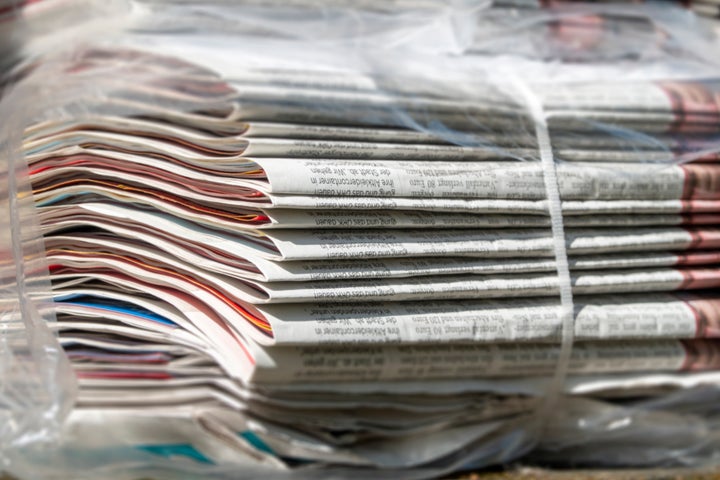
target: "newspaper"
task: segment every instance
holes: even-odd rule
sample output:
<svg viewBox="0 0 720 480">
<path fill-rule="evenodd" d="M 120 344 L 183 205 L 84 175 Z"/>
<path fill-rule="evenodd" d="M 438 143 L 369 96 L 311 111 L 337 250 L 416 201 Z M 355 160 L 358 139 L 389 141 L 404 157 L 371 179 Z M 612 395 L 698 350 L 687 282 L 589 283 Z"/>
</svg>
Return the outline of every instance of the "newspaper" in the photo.
<svg viewBox="0 0 720 480">
<path fill-rule="evenodd" d="M 477 215 L 494 215 L 488 222 L 499 221 L 497 216 L 517 215 L 542 216 L 548 214 L 546 201 L 524 201 L 451 199 L 439 201 L 432 199 L 366 199 L 359 197 L 320 197 L 274 196 L 271 202 L 284 209 L 303 209 L 287 214 L 293 216 L 311 218 L 315 228 L 331 228 L 340 226 L 322 220 L 324 216 L 336 217 L 348 214 L 334 211 L 352 212 L 351 217 L 359 220 L 343 223 L 342 228 L 359 228 L 361 220 L 366 217 L 364 228 L 390 228 L 396 225 L 380 224 L 379 218 L 397 217 L 395 210 L 409 211 L 420 210 L 427 223 L 442 217 L 436 214 L 425 212 L 465 212 Z M 570 222 L 594 222 L 590 220 L 577 220 L 573 217 L 591 218 L 601 215 L 629 215 L 640 220 L 629 220 L 627 222 L 643 224 L 643 217 L 649 225 L 665 225 L 665 221 L 654 215 L 678 215 L 683 221 L 668 221 L 667 224 L 681 224 L 698 225 L 713 224 L 720 202 L 696 200 L 688 201 L 596 201 L 564 202 L 564 213 Z M 257 228 L 267 228 L 263 221 L 270 222 L 277 211 L 258 210 L 244 209 L 232 215 L 232 222 L 224 221 L 225 228 L 241 229 L 245 225 Z M 130 198 L 135 198 L 138 203 L 149 203 L 151 209 L 165 209 L 206 223 L 223 225 L 223 218 L 199 215 L 191 210 L 178 208 L 165 202 L 131 194 Z M 459 222 L 458 227 L 463 227 L 472 222 L 482 222 L 482 220 L 470 220 L 467 215 L 457 216 L 449 215 L 441 223 Z M 46 200 L 39 204 L 46 210 L 71 210 L 58 202 Z M 107 197 L 104 202 L 93 202 L 89 194 L 86 203 L 106 203 L 111 206 L 102 207 L 110 210 L 121 208 L 121 204 L 110 205 Z M 506 220 L 514 227 L 525 224 L 526 220 L 514 216 Z M 617 222 L 607 217 L 608 226 L 612 226 Z M 84 203 L 76 203 L 75 208 L 83 208 Z M 38 198 L 47 198 L 39 193 Z M 97 200 L 103 200 L 104 193 Z"/>
<path fill-rule="evenodd" d="M 102 408 L 83 408 L 74 413 L 68 427 L 68 436 L 80 450 L 94 445 L 109 448 L 140 443 L 144 437 L 147 450 L 152 452 L 154 446 L 166 445 L 166 450 L 178 456 L 180 464 L 191 465 L 187 457 L 215 463 L 225 461 L 232 465 L 243 465 L 249 473 L 260 476 L 271 474 L 275 476 L 286 474 L 293 470 L 292 465 L 281 458 L 306 458 L 310 461 L 339 461 L 346 465 L 363 467 L 410 468 L 416 464 L 419 468 L 425 463 L 443 459 L 465 445 L 489 435 L 500 427 L 499 422 L 488 422 L 466 426 L 455 426 L 453 439 L 443 439 L 443 435 L 430 431 L 425 435 L 398 434 L 394 440 L 396 456 L 387 455 L 388 442 L 378 438 L 370 439 L 361 451 L 335 443 L 329 438 L 313 437 L 300 430 L 292 431 L 268 420 L 242 412 L 209 404 L 192 409 L 185 406 L 176 406 L 157 415 L 161 408 L 151 407 L 138 414 L 137 409 Z M 114 435 L 96 439 L 100 423 L 110 427 Z M 167 446 L 172 439 L 187 442 L 173 449 Z M 345 476 L 350 471 L 339 466 L 337 474 Z M 431 467 L 431 472 L 441 473 L 441 467 Z M 257 444 L 265 446 L 264 451 L 257 450 Z M 138 433 L 147 429 L 145 436 Z M 284 436 L 285 442 L 277 441 Z"/>
<path fill-rule="evenodd" d="M 360 357 L 371 355 L 375 358 L 382 352 L 397 351 L 406 353 L 422 351 L 424 354 L 419 357 L 415 354 L 416 361 L 407 360 L 402 364 L 407 367 L 411 362 L 417 369 L 417 358 L 425 359 L 420 362 L 428 368 L 442 362 L 438 357 L 429 362 L 426 355 L 435 356 L 443 354 L 446 362 L 457 362 L 460 366 L 469 362 L 488 361 L 499 352 L 503 352 L 502 360 L 492 359 L 493 364 L 498 363 L 494 368 L 499 369 L 506 375 L 512 375 L 514 363 L 523 359 L 536 361 L 541 357 L 546 360 L 552 357 L 555 346 L 511 344 L 483 346 L 476 344 L 417 347 L 334 347 L 274 348 L 263 350 L 257 364 L 268 363 L 267 353 L 272 354 L 270 363 L 278 361 L 288 355 L 293 356 L 302 352 L 301 358 L 307 359 L 311 367 L 316 368 L 327 363 L 329 368 L 337 359 L 337 365 L 351 366 L 345 359 L 352 357 L 358 361 L 352 365 L 356 372 L 360 365 L 379 367 L 379 363 L 367 363 L 359 361 Z M 132 382 L 169 381 L 168 388 L 182 385 L 170 379 L 177 378 L 178 373 L 187 378 L 187 367 L 168 369 L 157 355 L 148 360 L 149 352 L 157 350 L 137 336 L 142 332 L 129 333 L 117 329 L 116 337 L 100 336 L 94 343 L 92 334 L 71 341 L 90 346 L 104 343 L 117 352 L 112 356 L 103 355 L 96 360 L 106 365 L 102 368 L 94 368 L 89 371 L 81 366 L 79 370 L 82 378 L 89 381 L 91 385 L 124 388 L 131 386 Z M 678 343 L 673 341 L 657 342 L 579 343 L 580 350 L 583 368 L 604 368 L 612 369 L 621 364 L 639 366 L 643 365 L 641 359 L 654 354 L 650 352 L 683 352 L 683 358 L 687 354 L 687 361 L 676 363 L 686 369 L 702 369 L 709 366 L 705 362 L 710 362 L 717 342 L 682 342 L 683 347 L 677 347 Z M 87 357 L 88 353 L 74 347 L 69 350 L 74 361 L 81 361 Z M 133 343 L 146 346 L 142 359 L 134 352 Z M 393 362 L 406 357 L 397 353 L 392 356 L 383 356 Z M 615 344 L 615 349 L 602 350 L 603 355 L 593 349 Z M 229 384 L 223 384 L 225 389 L 234 395 L 239 395 Z M 207 378 L 207 371 L 196 371 L 195 376 Z M 630 357 L 629 364 L 620 362 L 625 357 Z M 659 363 L 653 362 L 652 369 L 661 368 Z M 520 372 L 534 373 L 534 370 L 516 370 Z M 472 375 L 485 370 L 473 369 Z M 118 317 L 111 310 L 106 311 L 114 314 L 107 318 Z M 201 358 L 191 363 L 204 363 Z M 67 321 L 61 316 L 61 324 Z M 124 340 L 119 340 L 124 336 L 130 336 Z M 128 342 L 129 338 L 136 339 L 132 342 Z M 180 353 L 176 349 L 174 356 Z M 133 364 L 127 364 L 130 358 Z M 151 359 L 153 365 L 147 365 Z M 106 381 L 119 383 L 101 383 Z M 70 307 L 78 308 L 71 303 Z M 301 363 L 295 360 L 296 366 Z M 326 358 L 321 363 L 320 358 Z M 190 363 L 185 359 L 184 364 Z M 529 351 L 533 355 L 526 355 Z M 404 380 L 411 380 L 410 376 Z M 275 353 L 281 356 L 276 358 Z M 158 353 L 163 350 L 158 348 Z M 586 352 L 586 346 L 590 353 Z M 662 363 L 667 367 L 668 363 Z M 202 380 L 206 383 L 210 380 Z"/>
<path fill-rule="evenodd" d="M 172 43 L 144 45 L 145 49 L 163 55 L 179 55 L 230 80 L 242 107 L 235 118 L 248 121 L 276 121 L 352 125 L 373 122 L 393 126 L 405 119 L 415 120 L 422 125 L 428 117 L 458 131 L 468 130 L 480 122 L 487 131 L 502 129 L 517 131 L 518 127 L 525 129 L 531 124 L 521 106 L 507 91 L 479 86 L 474 90 L 458 87 L 445 89 L 443 98 L 422 91 L 422 84 L 414 91 L 407 85 L 418 85 L 417 81 L 404 83 L 401 75 L 388 85 L 372 81 L 367 75 L 330 67 L 329 75 L 323 71 L 328 65 L 299 68 L 283 57 L 275 62 L 288 62 L 285 71 L 300 75 L 302 80 L 293 85 L 269 79 L 261 85 L 246 82 L 243 77 L 253 76 L 248 68 L 240 69 L 231 62 L 220 62 L 224 46 L 217 44 L 215 52 L 178 40 Z M 561 92 L 540 82 L 533 86 L 543 101 L 554 129 L 596 130 L 599 123 L 623 126 L 634 131 L 653 133 L 677 132 L 708 133 L 714 131 L 712 92 L 716 88 L 713 82 L 631 80 L 623 82 L 588 82 L 568 84 Z M 282 76 L 282 67 L 275 64 L 275 78 Z M 463 87 L 471 78 L 457 78 Z M 482 66 L 483 58 L 475 61 Z"/>
<path fill-rule="evenodd" d="M 109 285 L 86 282 L 62 288 L 58 293 L 58 299 L 86 296 L 84 302 L 95 308 L 95 315 L 113 315 L 113 321 L 124 321 L 122 316 L 114 314 L 111 307 L 97 307 L 110 300 L 124 311 L 140 309 L 180 326 L 207 342 L 226 345 L 222 349 L 225 355 L 244 337 L 263 345 L 304 344 L 354 344 L 555 341 L 558 337 L 561 325 L 559 305 L 555 299 L 529 298 L 485 300 L 354 303 L 317 303 L 257 306 L 241 306 L 222 297 L 159 287 L 123 275 L 97 274 L 93 279 L 101 279 Z M 655 293 L 578 296 L 576 312 L 575 334 L 580 339 L 666 338 L 719 337 L 717 297 L 713 292 L 701 292 L 694 294 Z M 133 290 L 168 299 L 186 312 L 185 318 L 167 306 L 134 298 Z M 222 325 L 229 325 L 242 336 L 234 334 Z M 112 286 L 126 289 L 121 293 L 115 292 Z"/>
<path fill-rule="evenodd" d="M 117 203 L 130 201 L 201 224 L 220 226 L 229 230 L 248 228 L 270 229 L 285 228 L 295 229 L 314 228 L 495 228 L 548 227 L 550 222 L 549 218 L 541 215 L 515 214 L 492 214 L 480 215 L 475 212 L 453 212 L 398 210 L 368 210 L 364 211 L 344 210 L 276 209 L 271 210 L 248 208 L 223 210 L 200 205 L 166 193 L 161 195 L 156 192 L 140 192 L 128 186 L 121 186 L 108 181 L 84 181 L 49 191 L 38 191 L 37 200 L 49 210 L 62 209 L 69 199 L 83 197 L 87 203 L 92 197 L 98 202 Z M 714 214 L 601 214 L 589 216 L 574 215 L 568 218 L 566 225 L 580 227 L 613 227 L 679 225 L 709 225 L 717 223 L 718 215 Z"/>
<path fill-rule="evenodd" d="M 176 399 L 205 395 L 209 405 L 215 403 L 230 409 L 234 407 L 240 411 L 251 411 L 257 417 L 270 419 L 282 416 L 286 422 L 294 424 L 296 431 L 311 431 L 319 437 L 339 445 L 348 444 L 373 436 L 427 432 L 440 427 L 466 422 L 486 421 L 527 411 L 535 403 L 533 398 L 499 398 L 493 395 L 481 395 L 473 402 L 468 402 L 466 411 L 454 405 L 435 404 L 430 408 L 405 409 L 398 405 L 396 416 L 390 416 L 380 408 L 357 408 L 357 415 L 347 416 L 347 408 L 338 403 L 334 406 L 311 404 L 305 407 L 295 404 L 278 406 L 268 402 L 238 400 L 220 387 L 220 383 L 198 378 L 190 382 L 185 379 L 173 382 L 173 387 L 164 387 L 157 382 L 155 387 L 147 390 L 147 407 L 160 407 Z M 141 387 L 143 380 L 131 380 L 132 384 L 114 388 L 100 388 L 97 381 L 83 391 L 82 408 L 119 408 L 137 408 L 137 389 Z M 324 431 L 331 431 L 337 435 L 334 440 Z"/>
<path fill-rule="evenodd" d="M 26 133 L 26 148 L 33 152 L 47 151 L 51 147 L 61 152 L 73 146 L 72 137 L 78 135 L 87 136 L 90 141 L 88 152 L 97 151 L 98 145 L 109 145 L 117 149 L 123 144 L 136 145 L 129 139 L 130 135 L 147 139 L 150 148 L 157 149 L 157 139 L 168 138 L 204 157 L 211 155 L 219 158 L 241 156 L 247 157 L 324 158 L 378 160 L 415 160 L 472 161 L 511 158 L 535 157 L 536 139 L 525 135 L 503 135 L 492 133 L 483 136 L 476 142 L 479 146 L 456 146 L 428 133 L 414 132 L 395 128 L 381 129 L 324 125 L 286 124 L 271 122 L 249 122 L 242 125 L 239 135 L 208 136 L 187 128 L 143 120 L 100 117 L 92 119 L 93 125 L 53 124 L 39 124 Z M 681 142 L 672 136 L 661 136 L 653 143 L 645 144 L 598 134 L 589 134 L 580 139 L 571 135 L 559 133 L 553 140 L 555 155 L 564 161 L 607 162 L 672 162 L 678 155 L 711 146 L 709 142 L 701 139 L 688 143 Z M 702 158 L 706 161 L 717 160 L 717 156 L 709 153 Z"/>
<path fill-rule="evenodd" d="M 99 272 L 109 271 L 152 280 L 157 283 L 191 293 L 200 286 L 217 298 L 229 297 L 235 301 L 254 304 L 277 303 L 357 301 L 396 301 L 426 299 L 445 299 L 554 296 L 558 295 L 557 278 L 555 274 L 486 275 L 478 278 L 474 275 L 450 275 L 394 279 L 346 280 L 295 282 L 273 282 L 263 283 L 217 276 L 191 266 L 170 262 L 161 267 L 143 260 L 117 254 L 105 254 L 101 252 L 65 251 L 50 251 L 48 256 L 55 270 L 55 278 L 81 275 L 92 276 L 93 269 Z M 666 269 L 633 269 L 577 272 L 572 275 L 573 291 L 578 294 L 709 289 L 720 287 L 720 268 L 696 268 Z"/>
<path fill-rule="evenodd" d="M 125 208 L 103 203 L 88 203 L 40 214 L 47 232 L 69 228 L 86 226 L 91 222 L 101 227 L 105 225 L 104 216 L 115 222 L 120 220 L 127 225 L 139 225 L 140 230 L 163 230 L 181 238 L 208 245 L 231 256 L 254 256 L 277 261 L 443 256 L 510 257 L 552 256 L 552 239 L 548 229 L 368 229 L 258 230 L 244 229 L 234 232 L 208 228 L 159 212 Z M 569 254 L 576 255 L 641 251 L 716 249 L 720 235 L 714 226 L 701 227 L 662 227 L 597 229 L 593 228 L 569 228 L 567 238 Z"/>
<path fill-rule="evenodd" d="M 550 374 L 556 366 L 559 347 L 552 345 L 522 345 L 494 344 L 486 345 L 473 344 L 469 345 L 380 347 L 375 346 L 337 347 L 272 348 L 265 351 L 273 361 L 264 369 L 259 361 L 251 381 L 259 383 L 369 381 L 413 379 L 494 377 Z M 571 373 L 605 373 L 637 371 L 717 370 L 717 342 L 696 340 L 692 341 L 660 340 L 641 342 L 624 341 L 589 343 L 579 343 L 575 346 L 569 368 Z"/>
<path fill-rule="evenodd" d="M 39 162 L 30 156 L 34 181 L 41 192 L 56 187 L 51 181 L 57 176 L 72 185 L 72 172 L 85 172 L 98 180 L 109 179 L 120 180 L 132 187 L 139 177 L 131 175 L 135 172 L 149 174 L 147 190 L 157 187 L 157 179 L 153 185 L 153 176 L 164 178 L 163 184 L 171 183 L 176 192 L 187 191 L 182 182 L 198 183 L 211 196 L 233 195 L 225 204 L 241 206 L 251 205 L 248 199 L 252 194 L 267 193 L 291 195 L 345 197 L 458 198 L 479 198 L 513 200 L 541 200 L 545 198 L 541 167 L 535 162 L 519 162 L 473 161 L 449 162 L 443 154 L 432 161 L 344 159 L 228 157 L 203 157 L 178 147 L 171 148 L 159 142 L 144 140 L 136 152 L 151 155 L 171 156 L 187 166 L 164 162 L 160 169 L 157 160 L 127 154 L 114 160 L 109 153 L 53 151 L 54 156 L 66 157 L 71 166 L 64 166 L 62 161 Z M 611 200 L 621 198 L 627 200 L 718 200 L 715 186 L 720 176 L 719 166 L 712 164 L 665 165 L 650 166 L 639 163 L 576 163 L 562 163 L 558 167 L 559 189 L 563 200 Z M 133 147 L 129 139 L 124 139 L 128 149 Z M 654 172 L 652 176 L 645 175 L 649 168 Z"/>
<path fill-rule="evenodd" d="M 429 147 L 431 152 L 473 152 L 484 146 L 487 150 L 517 147 L 528 148 L 537 148 L 537 140 L 530 134 L 514 131 L 497 134 L 490 132 L 482 133 L 478 147 L 457 148 L 452 141 L 433 132 L 386 126 L 359 125 L 351 126 L 306 122 L 302 123 L 247 121 L 238 121 L 234 123 L 235 130 L 228 131 L 231 125 L 224 129 L 213 130 L 213 136 L 179 121 L 171 123 L 157 119 L 88 114 L 82 118 L 68 118 L 42 121 L 29 126 L 25 131 L 25 140 L 35 145 L 42 145 L 54 137 L 66 138 L 69 133 L 91 132 L 96 135 L 104 132 L 153 139 L 166 138 L 183 145 L 197 147 L 207 154 L 228 155 L 241 153 L 258 141 L 261 145 L 271 139 L 279 139 L 275 146 L 288 145 L 309 148 L 323 149 L 333 145 L 342 145 L 342 141 L 353 142 L 349 145 L 358 148 L 365 145 L 366 155 L 378 150 L 374 145 L 396 148 L 403 148 L 402 144 L 408 144 L 407 149 Z M 614 136 L 605 132 L 597 131 L 578 136 L 562 132 L 553 135 L 553 145 L 558 152 L 560 148 L 567 151 L 623 151 L 628 159 L 636 152 L 622 149 L 633 148 L 653 154 L 682 151 L 690 145 L 704 146 L 702 137 L 684 141 L 672 135 L 659 135 L 654 137 L 652 142 L 641 143 L 634 139 Z M 261 77 L 255 80 L 267 82 L 270 76 L 275 83 L 287 78 L 283 73 L 274 72 L 246 71 L 244 75 Z M 295 71 L 293 77 L 295 86 L 303 73 Z M 169 112 L 181 119 L 184 112 Z M 342 154 L 345 149 L 341 148 L 338 153 Z M 258 151 L 254 150 L 252 155 L 258 155 Z M 197 118 L 187 113 L 188 118 Z"/>
<path fill-rule="evenodd" d="M 394 95 L 392 90 L 358 88 L 345 82 L 340 86 L 331 78 L 313 77 L 311 82 L 299 86 L 277 85 L 249 85 L 243 82 L 241 73 L 213 62 L 214 58 L 198 58 L 197 50 L 187 49 L 183 53 L 194 62 L 206 65 L 223 76 L 233 78 L 233 84 L 242 107 L 238 117 L 242 120 L 275 121 L 279 118 L 298 123 L 357 124 L 368 118 L 392 125 L 397 121 L 398 111 L 404 112 L 410 118 L 431 118 L 459 131 L 469 130 L 472 123 L 481 119 L 484 127 L 490 131 L 516 127 L 526 127 L 531 124 L 521 106 L 497 90 L 477 91 L 473 98 L 462 100 L 458 98 L 439 99 L 416 94 L 411 101 L 402 95 Z M 713 132 L 712 89 L 715 85 L 690 82 L 630 82 L 622 84 L 608 84 L 570 85 L 558 95 L 557 89 L 536 87 L 551 118 L 551 126 L 558 129 L 583 130 L 594 130 L 598 122 L 622 125 L 637 131 L 660 133 L 680 131 L 698 133 Z M 697 92 L 708 99 L 706 104 L 689 102 Z M 683 107 L 694 113 L 698 108 L 700 115 L 683 115 Z M 273 105 L 284 105 L 281 114 Z M 326 105 L 332 108 L 313 107 L 313 105 Z M 401 88 L 397 82 L 391 88 Z"/>
<path fill-rule="evenodd" d="M 251 342 L 246 345 L 252 356 L 245 360 L 243 380 L 257 384 L 299 382 L 386 381 L 412 379 L 486 378 L 535 375 L 540 376 L 549 375 L 555 367 L 559 346 L 555 344 L 485 343 L 384 346 L 376 344 L 364 345 L 282 347 L 260 348 Z M 570 368 L 573 374 L 655 371 L 663 372 L 717 370 L 718 342 L 713 340 L 670 340 L 619 340 L 611 342 L 579 342 L 574 348 Z M 181 368 L 155 364 L 146 368 L 136 365 L 125 366 L 121 363 L 114 368 L 105 367 L 81 374 L 91 378 L 111 378 L 123 371 L 122 378 L 146 378 L 153 375 L 164 378 L 192 373 L 196 375 L 207 375 L 212 369 L 182 366 Z M 136 343 L 156 335 L 133 328 L 120 329 L 113 328 L 113 334 L 122 338 L 134 338 Z M 113 342 L 112 336 L 105 341 Z M 77 328 L 71 323 L 69 328 Z"/>
<path fill-rule="evenodd" d="M 159 231 L 144 231 L 133 225 L 93 222 L 87 226 L 98 226 L 99 231 L 47 235 L 45 241 L 47 249 L 59 254 L 77 252 L 122 252 L 135 258 L 143 258 L 159 264 L 178 265 L 181 271 L 187 264 L 234 278 L 265 282 L 295 282 L 342 279 L 397 278 L 420 276 L 464 274 L 495 274 L 553 272 L 557 268 L 553 258 L 505 258 L 449 257 L 389 258 L 362 259 L 340 261 L 336 260 L 273 261 L 257 257 L 234 257 L 228 249 L 225 256 L 219 251 L 189 240 L 184 241 Z M 671 267 L 710 266 L 720 262 L 720 254 L 712 250 L 690 250 L 683 253 L 666 251 L 572 256 L 568 259 L 571 270 L 596 270 L 653 267 Z"/>
<path fill-rule="evenodd" d="M 155 446 L 175 455 L 175 461 L 182 465 L 192 465 L 191 458 L 221 463 L 229 458 L 240 458 L 248 471 L 262 475 L 259 465 L 273 465 L 275 477 L 291 469 L 291 465 L 273 463 L 290 454 L 318 460 L 342 459 L 343 463 L 362 466 L 407 467 L 422 465 L 419 476 L 426 477 L 436 474 L 437 461 L 456 449 L 460 452 L 479 438 L 489 435 L 499 427 L 496 422 L 486 422 L 481 430 L 476 428 L 474 434 L 462 433 L 462 427 L 451 428 L 451 422 L 445 425 L 452 435 L 433 434 L 431 429 L 416 431 L 401 430 L 389 441 L 382 441 L 351 430 L 334 441 L 328 436 L 317 434 L 310 436 L 304 431 L 282 429 L 272 422 L 261 418 L 254 418 L 246 412 L 241 412 L 208 404 L 194 409 L 186 406 L 138 408 L 134 409 L 85 407 L 73 412 L 65 437 L 73 439 L 80 448 L 115 448 L 119 445 L 146 445 L 149 451 Z M 568 425 L 588 413 L 586 400 L 576 399 L 567 404 Z M 651 414 L 632 429 L 642 430 L 650 423 L 661 421 L 660 415 Z M 323 470 L 323 474 L 348 476 L 350 471 L 336 470 Z M 366 445 L 356 450 L 351 442 L 353 437 Z M 100 426 L 108 428 L 114 435 L 99 435 Z M 303 478 L 303 470 L 293 471 L 293 476 Z M 274 439 L 276 435 L 286 438 L 285 444 Z M 435 467 L 428 467 L 422 463 L 433 460 Z M 253 449 L 252 444 L 265 446 L 262 450 Z M 241 434 L 227 435 L 231 432 L 241 432 Z M 430 449 L 426 441 L 433 442 Z M 457 462 L 464 458 L 460 453 Z M 171 449 L 169 443 L 177 446 Z"/>
</svg>

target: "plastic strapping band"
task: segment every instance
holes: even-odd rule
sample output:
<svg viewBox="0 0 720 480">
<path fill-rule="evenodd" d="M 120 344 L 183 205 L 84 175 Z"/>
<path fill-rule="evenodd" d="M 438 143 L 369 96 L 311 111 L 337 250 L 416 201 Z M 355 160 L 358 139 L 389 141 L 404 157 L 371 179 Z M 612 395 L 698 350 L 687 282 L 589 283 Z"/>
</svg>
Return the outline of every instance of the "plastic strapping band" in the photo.
<svg viewBox="0 0 720 480">
<path fill-rule="evenodd" d="M 564 390 L 565 379 L 567 375 L 574 339 L 574 307 L 563 220 L 562 207 L 555 162 L 547 120 L 547 116 L 539 99 L 523 81 L 515 80 L 514 85 L 522 95 L 534 122 L 551 224 L 560 300 L 561 336 L 560 350 L 554 374 L 536 413 L 536 417 L 541 423 L 541 432 Z"/>
</svg>

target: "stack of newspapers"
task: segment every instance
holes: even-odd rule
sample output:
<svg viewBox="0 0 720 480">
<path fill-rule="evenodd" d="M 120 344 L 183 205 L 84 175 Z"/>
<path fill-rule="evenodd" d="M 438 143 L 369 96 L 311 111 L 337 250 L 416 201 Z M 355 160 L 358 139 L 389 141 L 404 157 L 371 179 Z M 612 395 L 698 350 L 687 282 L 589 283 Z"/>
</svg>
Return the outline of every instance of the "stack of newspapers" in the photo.
<svg viewBox="0 0 720 480">
<path fill-rule="evenodd" d="M 653 39 L 649 61 L 636 60 L 635 45 L 622 54 L 614 37 L 611 48 L 591 34 L 596 26 L 545 25 L 551 41 L 579 39 L 555 61 L 529 51 L 493 52 L 479 30 L 463 54 L 379 48 L 390 39 L 423 37 L 380 22 L 398 12 L 357 8 L 358 18 L 372 17 L 377 30 L 343 42 L 324 31 L 299 40 L 288 16 L 240 27 L 236 37 L 221 29 L 199 32 L 195 17 L 217 26 L 243 17 L 261 18 L 261 6 L 243 10 L 198 5 L 184 25 L 153 20 L 113 42 L 73 51 L 62 71 L 88 87 L 81 109 L 53 110 L 24 129 L 22 144 L 47 253 L 57 320 L 52 325 L 77 374 L 80 389 L 67 434 L 86 449 L 132 446 L 148 458 L 174 457 L 183 467 L 248 463 L 294 472 L 328 466 L 364 477 L 370 468 L 403 469 L 421 477 L 513 458 L 545 432 L 544 442 L 571 443 L 580 418 L 624 409 L 628 398 L 657 400 L 661 394 L 720 383 L 720 185 L 720 71 L 670 63 L 678 48 L 673 38 Z M 671 414 L 646 412 L 644 417 L 602 431 L 629 429 L 630 442 L 671 442 L 649 434 Z M 481 25 L 493 18 L 522 18 L 528 8 L 500 2 L 477 16 Z M 569 280 L 573 309 L 569 332 L 560 293 Z M 17 76 L 49 78 L 34 62 L 17 69 Z M 542 399 L 567 394 L 544 419 Z M 623 445 L 623 438 L 597 433 L 595 441 Z M 559 193 L 560 230 L 553 214 L 552 192 Z M 568 376 L 556 392 L 550 379 L 566 369 Z M 643 16 L 643 6 L 634 6 L 633 23 Z M 576 463 L 590 458 L 578 450 Z"/>
</svg>

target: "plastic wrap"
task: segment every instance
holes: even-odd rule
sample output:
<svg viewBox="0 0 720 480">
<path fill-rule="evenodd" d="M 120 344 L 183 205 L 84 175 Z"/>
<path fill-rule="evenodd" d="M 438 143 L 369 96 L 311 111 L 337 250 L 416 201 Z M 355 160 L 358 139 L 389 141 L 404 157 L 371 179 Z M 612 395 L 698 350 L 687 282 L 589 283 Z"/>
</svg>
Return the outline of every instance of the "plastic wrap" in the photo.
<svg viewBox="0 0 720 480">
<path fill-rule="evenodd" d="M 250 405 L 264 394 L 262 388 L 238 392 L 233 414 L 189 406 L 181 423 L 172 423 L 172 412 L 115 409 L 110 421 L 98 407 L 87 408 L 83 395 L 63 427 L 75 395 L 72 368 L 47 326 L 54 321 L 47 267 L 25 163 L 35 152 L 26 146 L 34 139 L 32 129 L 46 121 L 83 127 L 103 115 L 133 120 L 185 113 L 172 118 L 178 124 L 199 113 L 212 118 L 213 128 L 239 138 L 244 125 L 243 111 L 253 111 L 253 120 L 269 122 L 280 107 L 299 123 L 402 130 L 457 149 L 446 153 L 460 158 L 507 159 L 537 164 L 541 198 L 535 202 L 547 218 L 560 322 L 547 339 L 558 345 L 553 374 L 542 378 L 482 384 L 468 380 L 434 386 L 436 395 L 459 396 L 489 392 L 532 399 L 520 414 L 478 423 L 476 431 L 458 431 L 451 441 L 431 429 L 399 448 L 408 465 L 383 457 L 381 445 L 366 456 L 382 467 L 371 474 L 377 478 L 427 478 L 458 470 L 514 461 L 531 452 L 530 460 L 587 465 L 695 465 L 715 461 L 720 447 L 714 422 L 717 378 L 711 377 L 680 389 L 682 374 L 658 379 L 647 391 L 678 390 L 666 396 L 624 400 L 622 379 L 605 401 L 573 384 L 567 376 L 576 336 L 574 286 L 566 244 L 567 221 L 557 172 L 567 163 L 595 160 L 593 140 L 612 153 L 645 162 L 648 177 L 663 175 L 671 166 L 720 154 L 718 80 L 720 69 L 712 52 L 717 40 L 689 13 L 673 6 L 580 4 L 539 8 L 528 2 L 412 2 L 327 4 L 315 2 L 85 2 L 55 18 L 52 7 L 71 3 L 49 1 L 44 19 L 32 16 L 1 104 L 2 144 L 8 182 L 1 198 L 7 200 L 5 251 L 1 380 L 3 413 L 2 450 L 7 470 L 23 478 L 136 478 L 141 474 L 160 478 L 239 478 L 254 478 L 261 474 L 299 478 L 367 478 L 369 467 L 338 459 L 332 466 L 277 457 L 262 440 L 274 423 L 259 424 Z M 613 84 L 628 96 L 671 97 L 669 110 L 642 103 L 601 108 L 612 100 L 592 88 Z M 340 159 L 374 159 L 373 152 L 313 146 Z M 388 393 L 389 386 L 346 385 L 360 399 Z M 155 434 L 151 443 L 140 445 L 124 429 Z M 696 186 L 697 199 L 718 189 L 712 180 Z M 82 13 L 84 21 L 65 27 L 69 12 Z M 606 162 L 596 171 L 608 170 L 619 183 L 625 178 Z M 273 96 L 266 84 L 287 88 L 291 92 Z M 633 106 L 650 117 L 633 118 Z M 400 148 L 395 159 L 413 158 Z M 208 444 L 196 445 L 193 440 L 207 437 Z"/>
<path fill-rule="evenodd" d="M 0 106 L 1 118 L 0 148 L 3 157 L 1 191 L 0 195 L 3 213 L 0 223 L 2 259 L 2 303 L 0 309 L 3 331 L 0 346 L 2 370 L 0 410 L 0 452 L 5 468 L 14 451 L 34 442 L 53 441 L 72 403 L 74 391 L 74 375 L 60 346 L 44 324 L 54 321 L 54 311 L 48 307 L 50 287 L 41 234 L 35 221 L 33 203 L 20 147 L 22 143 L 22 127 L 17 128 L 12 124 L 23 125 L 30 120 L 24 114 L 32 109 L 26 107 L 27 92 L 15 94 L 4 91 L 3 101 Z M 0 3 L 0 42 L 2 46 L 0 68 L 7 69 L 18 57 L 17 51 L 24 29 L 21 18 L 21 2 L 10 1 Z"/>
</svg>

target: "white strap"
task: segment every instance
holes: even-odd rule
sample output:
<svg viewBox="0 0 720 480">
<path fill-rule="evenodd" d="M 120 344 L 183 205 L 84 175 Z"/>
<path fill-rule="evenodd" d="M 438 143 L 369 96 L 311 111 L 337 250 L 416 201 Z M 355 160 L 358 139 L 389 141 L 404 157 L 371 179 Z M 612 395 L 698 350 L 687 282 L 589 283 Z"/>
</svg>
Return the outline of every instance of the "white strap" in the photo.
<svg viewBox="0 0 720 480">
<path fill-rule="evenodd" d="M 541 102 L 525 83 L 515 79 L 514 85 L 523 98 L 534 121 L 551 223 L 554 253 L 558 278 L 562 327 L 560 351 L 554 374 L 536 413 L 542 429 L 563 392 L 574 341 L 574 306 L 563 221 L 562 206 L 556 168 L 546 114 Z"/>
</svg>

